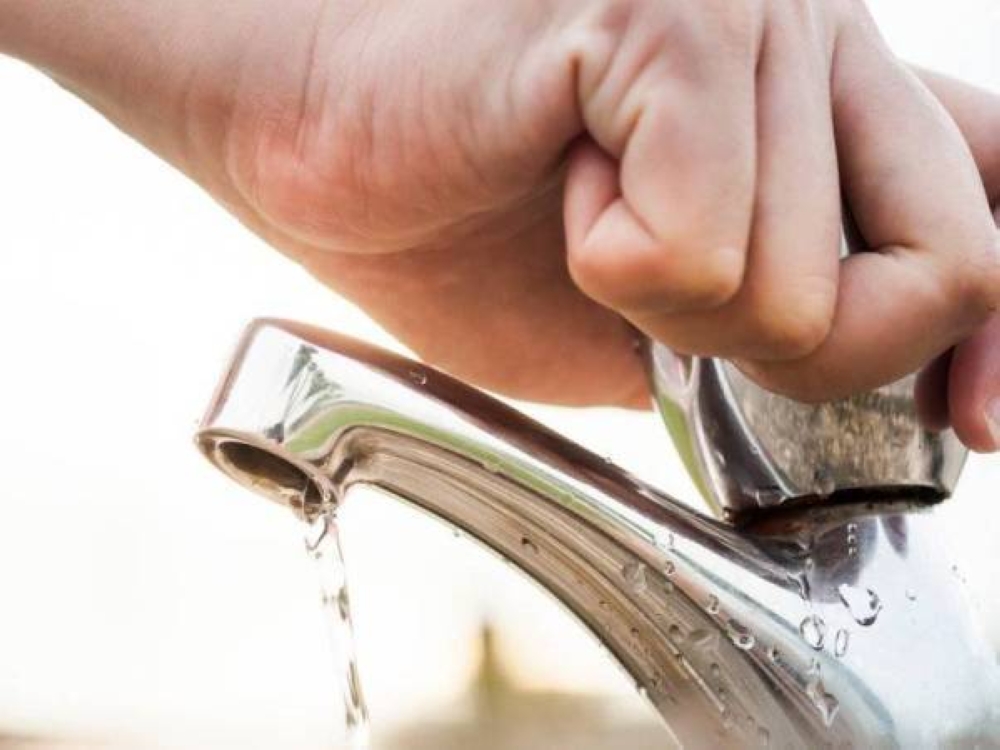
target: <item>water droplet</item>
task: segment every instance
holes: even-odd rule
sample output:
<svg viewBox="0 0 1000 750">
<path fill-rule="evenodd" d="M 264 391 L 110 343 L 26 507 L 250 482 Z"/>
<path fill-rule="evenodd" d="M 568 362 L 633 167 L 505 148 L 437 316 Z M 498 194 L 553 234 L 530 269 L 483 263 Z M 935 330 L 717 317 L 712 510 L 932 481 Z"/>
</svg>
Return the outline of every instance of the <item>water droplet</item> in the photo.
<svg viewBox="0 0 1000 750">
<path fill-rule="evenodd" d="M 647 575 L 647 570 L 644 564 L 632 561 L 626 564 L 623 569 L 623 575 L 626 581 L 633 592 L 639 593 L 647 590 L 648 586 Z"/>
<path fill-rule="evenodd" d="M 831 727 L 840 707 L 838 700 L 832 695 L 826 692 L 825 687 L 817 670 L 810 679 L 806 687 L 806 691 L 807 695 L 819 713 L 826 727 Z"/>
<path fill-rule="evenodd" d="M 778 663 L 780 659 L 780 651 L 776 647 L 772 646 L 767 650 L 767 656 L 769 660 L 773 663 Z"/>
<path fill-rule="evenodd" d="M 866 627 L 872 625 L 876 620 L 882 608 L 882 604 L 878 596 L 874 591 L 861 587 L 856 587 L 847 584 L 843 584 L 837 588 L 840 599 L 855 621 L 860 625 Z"/>
<path fill-rule="evenodd" d="M 908 600 L 912 602 L 916 601 L 918 597 L 915 591 L 907 589 L 905 595 Z"/>
<path fill-rule="evenodd" d="M 664 574 L 668 577 L 672 577 L 676 572 L 676 565 L 672 561 L 668 561 L 664 567 Z"/>
<path fill-rule="evenodd" d="M 836 635 L 834 647 L 834 652 L 836 657 L 840 658 L 844 657 L 849 647 L 850 633 L 844 629 L 839 629 Z"/>
<path fill-rule="evenodd" d="M 418 370 L 412 370 L 408 373 L 410 381 L 419 386 L 423 386 L 427 384 L 428 378 L 425 372 Z"/>
<path fill-rule="evenodd" d="M 717 679 L 721 677 L 721 666 L 717 663 L 712 663 L 710 666 L 710 672 L 713 677 Z"/>
<path fill-rule="evenodd" d="M 800 597 L 803 601 L 808 602 L 811 596 L 811 589 L 807 575 L 803 573 L 794 573 L 787 576 L 788 581 L 797 589 Z"/>
<path fill-rule="evenodd" d="M 674 583 L 668 580 L 663 582 L 663 589 L 666 594 L 671 594 L 675 591 L 675 587 Z"/>
<path fill-rule="evenodd" d="M 815 560 L 811 557 L 807 557 L 804 563 L 805 571 L 809 572 L 813 571 L 815 567 Z"/>
<path fill-rule="evenodd" d="M 675 547 L 675 537 L 672 532 L 668 532 L 663 542 L 663 547 L 668 551 L 672 551 Z"/>
<path fill-rule="evenodd" d="M 637 692 L 640 698 L 644 699 L 648 699 L 648 692 L 645 687 L 641 685 L 637 687 Z"/>
<path fill-rule="evenodd" d="M 847 533 L 851 535 L 856 535 L 858 530 L 858 525 L 855 523 L 848 523 L 846 529 Z"/>
<path fill-rule="evenodd" d="M 770 741 L 771 739 L 769 730 L 766 727 L 760 726 L 757 733 L 758 739 L 761 746 L 766 748 L 770 746 Z"/>
<path fill-rule="evenodd" d="M 633 639 L 637 639 L 639 637 L 640 633 L 639 629 L 633 626 L 630 630 L 630 635 L 631 635 Z"/>
<path fill-rule="evenodd" d="M 676 624 L 671 624 L 668 629 L 668 636 L 670 641 L 676 645 L 680 645 L 684 642 L 685 638 L 683 630 Z"/>
<path fill-rule="evenodd" d="M 730 619 L 727 624 L 727 634 L 736 647 L 742 650 L 747 651 L 753 649 L 756 643 L 754 635 L 741 623 L 734 619 Z"/>
<path fill-rule="evenodd" d="M 707 602 L 706 609 L 708 613 L 714 615 L 719 613 L 720 609 L 720 602 L 717 596 L 711 595 Z"/>
<path fill-rule="evenodd" d="M 524 551 L 530 554 L 538 554 L 539 550 L 537 546 L 530 538 L 526 537 L 522 537 L 521 542 L 521 546 Z"/>
<path fill-rule="evenodd" d="M 815 650 L 822 650 L 825 641 L 826 627 L 824 620 L 816 615 L 810 615 L 803 619 L 800 625 L 800 633 L 808 645 Z"/>
</svg>

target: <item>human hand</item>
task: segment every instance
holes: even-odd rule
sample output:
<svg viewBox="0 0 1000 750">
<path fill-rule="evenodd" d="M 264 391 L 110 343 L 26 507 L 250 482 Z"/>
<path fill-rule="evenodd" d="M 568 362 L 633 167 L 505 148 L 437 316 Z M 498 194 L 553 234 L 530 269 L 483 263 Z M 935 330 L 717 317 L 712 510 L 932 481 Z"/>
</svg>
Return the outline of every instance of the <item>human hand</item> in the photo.
<svg viewBox="0 0 1000 750">
<path fill-rule="evenodd" d="M 978 451 L 991 452 L 1000 449 L 1000 315 L 995 315 L 973 335 L 926 368 L 917 384 L 918 405 L 926 423 L 935 428 L 953 427 L 965 444 Z M 923 79 L 956 120 L 972 150 L 980 170 L 995 217 L 1000 225 L 1000 97 L 939 75 L 923 72 Z"/>
<path fill-rule="evenodd" d="M 215 8 L 193 0 L 133 4 L 118 0 L 0 0 L 0 12 L 21 22 L 0 25 L 0 46 L 45 67 L 128 130 L 193 176 L 250 227 L 366 310 L 430 362 L 477 384 L 519 397 L 570 404 L 642 404 L 646 384 L 622 318 L 683 353 L 732 358 L 763 385 L 801 399 L 824 399 L 870 388 L 913 371 L 974 333 L 996 307 L 1000 286 L 996 235 L 980 180 L 962 137 L 940 105 L 886 49 L 861 2 L 714 0 L 693 4 L 654 0 L 519 0 L 486 6 L 467 0 L 428 4 L 290 0 L 256 0 Z M 875 252 L 838 262 L 841 190 Z"/>
</svg>

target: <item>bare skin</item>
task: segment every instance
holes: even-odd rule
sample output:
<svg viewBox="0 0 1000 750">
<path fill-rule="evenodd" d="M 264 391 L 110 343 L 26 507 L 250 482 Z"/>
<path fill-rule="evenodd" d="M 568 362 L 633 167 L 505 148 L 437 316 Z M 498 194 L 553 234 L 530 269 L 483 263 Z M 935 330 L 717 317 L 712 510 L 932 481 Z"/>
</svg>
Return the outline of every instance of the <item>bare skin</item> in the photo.
<svg viewBox="0 0 1000 750">
<path fill-rule="evenodd" d="M 217 4 L 191 0 L 0 0 L 0 50 L 41 67 L 205 187 L 243 222 L 339 293 L 353 300 L 431 363 L 486 388 L 527 399 L 573 405 L 645 405 L 647 389 L 632 347 L 631 325 L 685 353 L 731 358 L 766 387 L 805 400 L 831 399 L 893 381 L 957 347 L 947 362 L 929 370 L 920 391 L 925 418 L 939 427 L 952 422 L 967 445 L 983 451 L 1000 448 L 987 416 L 1000 390 L 1000 247 L 990 206 L 1000 194 L 1000 103 L 991 95 L 927 74 L 929 89 L 887 50 L 861 1 L 704 0 L 513 0 L 504 3 L 331 0 L 255 0 Z M 838 262 L 842 192 L 875 252 Z"/>
</svg>

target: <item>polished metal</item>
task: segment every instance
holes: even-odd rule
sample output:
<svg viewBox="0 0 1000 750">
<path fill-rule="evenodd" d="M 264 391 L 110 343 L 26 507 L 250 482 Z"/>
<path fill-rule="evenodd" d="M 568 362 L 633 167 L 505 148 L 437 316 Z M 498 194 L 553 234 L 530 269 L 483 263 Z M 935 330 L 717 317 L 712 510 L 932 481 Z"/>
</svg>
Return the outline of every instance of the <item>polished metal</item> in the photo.
<svg viewBox="0 0 1000 750">
<path fill-rule="evenodd" d="M 247 331 L 204 419 L 197 442 L 210 461 L 240 483 L 308 518 L 337 505 L 355 484 L 380 488 L 463 530 L 546 587 L 599 638 L 665 720 L 664 744 L 696 748 L 1000 748 L 1000 681 L 996 662 L 936 521 L 942 508 L 904 489 L 873 502 L 846 502 L 785 508 L 760 515 L 739 528 L 701 515 L 515 411 L 430 368 L 343 337 L 292 323 L 261 321 Z"/>
<path fill-rule="evenodd" d="M 654 396 L 658 409 L 703 496 L 717 511 L 739 518 L 794 501 L 823 501 L 845 492 L 877 493 L 905 491 L 932 499 L 944 499 L 953 492 L 968 453 L 952 431 L 931 432 L 920 424 L 913 395 L 914 377 L 842 401 L 813 405 L 799 403 L 763 390 L 726 361 L 678 356 L 662 345 L 653 344 L 651 353 Z"/>
</svg>

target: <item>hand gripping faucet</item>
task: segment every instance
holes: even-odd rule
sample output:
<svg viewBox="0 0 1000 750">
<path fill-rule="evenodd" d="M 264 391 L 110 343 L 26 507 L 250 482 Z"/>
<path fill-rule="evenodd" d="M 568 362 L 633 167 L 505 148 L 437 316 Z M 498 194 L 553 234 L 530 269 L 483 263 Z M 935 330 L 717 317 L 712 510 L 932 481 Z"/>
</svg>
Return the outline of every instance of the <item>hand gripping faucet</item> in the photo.
<svg viewBox="0 0 1000 750">
<path fill-rule="evenodd" d="M 657 404 L 686 464 L 716 515 L 702 515 L 486 395 L 430 368 L 341 336 L 289 322 L 259 321 L 248 328 L 204 419 L 196 441 L 211 463 L 245 486 L 308 517 L 335 506 L 356 483 L 376 486 L 466 532 L 542 584 L 596 634 L 665 721 L 664 745 L 692 748 L 1000 748 L 1000 678 L 996 656 L 982 633 L 936 520 L 941 502 L 951 493 L 966 457 L 951 433 L 929 434 L 917 423 L 910 385 L 902 383 L 845 402 L 806 407 L 764 392 L 723 362 L 679 358 L 658 345 L 644 347 Z"/>
</svg>

